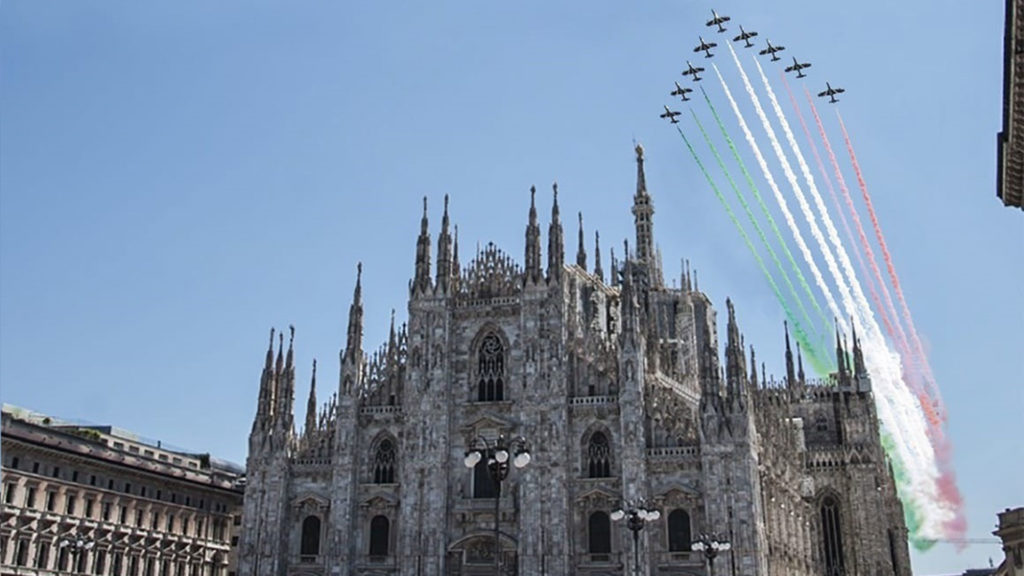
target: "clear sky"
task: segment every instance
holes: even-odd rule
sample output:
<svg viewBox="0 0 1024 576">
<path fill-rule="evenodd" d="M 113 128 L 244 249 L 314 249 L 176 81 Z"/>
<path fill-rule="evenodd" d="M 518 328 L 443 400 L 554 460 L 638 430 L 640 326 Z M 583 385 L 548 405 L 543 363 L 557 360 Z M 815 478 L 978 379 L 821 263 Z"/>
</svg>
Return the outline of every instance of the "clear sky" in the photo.
<svg viewBox="0 0 1024 576">
<path fill-rule="evenodd" d="M 719 37 L 702 27 L 712 6 L 702 1 L 557 3 L 540 1 L 275 3 L 179 1 L 162 3 L 6 1 L 0 8 L 0 387 L 1 400 L 54 415 L 116 425 L 155 439 L 244 463 L 268 331 L 294 323 L 300 380 L 296 405 L 304 407 L 312 358 L 320 359 L 320 393 L 334 388 L 357 262 L 363 260 L 367 348 L 385 341 L 391 308 L 404 319 L 423 196 L 428 195 L 435 241 L 444 194 L 449 194 L 464 264 L 481 244 L 493 241 L 521 261 L 530 185 L 537 185 L 545 239 L 551 182 L 558 180 L 570 260 L 575 249 L 575 212 L 583 210 L 588 236 L 599 228 L 606 251 L 632 235 L 633 137 L 647 149 L 647 181 L 655 203 L 654 229 L 670 278 L 687 256 L 719 310 L 730 295 L 747 340 L 776 374 L 782 372 L 782 312 L 745 247 L 677 136 L 658 116 L 700 34 Z M 826 79 L 847 89 L 841 104 L 910 305 L 950 412 L 948 429 L 972 537 L 990 537 L 997 510 L 1024 504 L 1024 450 L 1020 436 L 1024 391 L 1023 214 L 1003 207 L 995 196 L 995 136 L 1001 125 L 1003 2 L 723 2 L 713 7 L 814 64 L 807 79 L 816 90 Z M 916 574 L 951 573 L 1001 557 L 997 545 L 972 545 L 959 555 L 946 543 L 914 558 Z"/>
</svg>

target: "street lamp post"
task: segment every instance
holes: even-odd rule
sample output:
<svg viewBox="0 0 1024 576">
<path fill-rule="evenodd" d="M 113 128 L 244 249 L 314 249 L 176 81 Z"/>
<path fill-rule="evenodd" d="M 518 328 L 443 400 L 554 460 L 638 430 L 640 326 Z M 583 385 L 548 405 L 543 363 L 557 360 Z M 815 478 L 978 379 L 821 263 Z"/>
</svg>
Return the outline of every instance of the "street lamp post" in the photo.
<svg viewBox="0 0 1024 576">
<path fill-rule="evenodd" d="M 471 444 L 465 455 L 464 463 L 467 468 L 472 469 L 486 456 L 488 473 L 495 489 L 494 549 L 495 557 L 495 574 L 500 576 L 501 572 L 499 515 L 500 511 L 501 484 L 507 477 L 510 470 L 509 463 L 510 457 L 515 468 L 523 468 L 531 462 L 531 456 L 527 441 L 520 435 L 508 441 L 503 434 L 499 436 L 492 445 L 486 438 L 478 436 Z"/>
<path fill-rule="evenodd" d="M 631 531 L 633 535 L 634 549 L 634 576 L 639 576 L 639 538 L 640 532 L 644 527 L 646 522 L 654 521 L 660 519 L 660 511 L 649 507 L 643 499 L 635 501 L 627 502 L 620 508 L 611 513 L 611 519 L 617 521 L 627 518 L 627 526 Z"/>
<path fill-rule="evenodd" d="M 72 563 L 70 573 L 79 573 L 79 557 L 82 552 L 94 548 L 95 542 L 86 539 L 78 534 L 71 537 L 64 537 L 59 540 L 59 548 L 68 550 L 72 558 Z"/>
<path fill-rule="evenodd" d="M 709 567 L 710 576 L 714 576 L 714 558 L 721 552 L 725 552 L 731 549 L 731 544 L 725 539 L 714 533 L 702 533 L 692 543 L 691 550 L 698 552 L 702 552 L 708 563 Z"/>
</svg>

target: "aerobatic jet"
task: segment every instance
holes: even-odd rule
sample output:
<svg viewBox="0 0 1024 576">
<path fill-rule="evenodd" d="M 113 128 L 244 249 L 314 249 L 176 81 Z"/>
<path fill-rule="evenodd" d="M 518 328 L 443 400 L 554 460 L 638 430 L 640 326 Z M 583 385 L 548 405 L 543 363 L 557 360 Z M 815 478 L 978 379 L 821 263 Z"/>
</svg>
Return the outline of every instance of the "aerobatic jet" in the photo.
<svg viewBox="0 0 1024 576">
<path fill-rule="evenodd" d="M 811 63 L 808 62 L 804 63 L 799 63 L 794 56 L 792 66 L 788 66 L 785 68 L 785 72 L 790 72 L 797 71 L 797 78 L 802 78 L 807 76 L 801 70 L 811 67 Z"/>
<path fill-rule="evenodd" d="M 773 46 L 770 41 L 766 41 L 768 47 L 760 51 L 759 54 L 762 55 L 771 54 L 771 61 L 777 61 L 781 59 L 775 53 L 785 50 L 785 46 Z"/>
<path fill-rule="evenodd" d="M 668 108 L 668 106 L 664 106 L 665 112 L 660 115 L 661 118 L 665 118 L 669 119 L 672 124 L 678 124 L 677 116 L 681 114 L 681 113 L 677 111 L 673 111 Z"/>
<path fill-rule="evenodd" d="M 730 16 L 722 16 L 718 15 L 716 11 L 712 10 L 713 18 L 705 24 L 709 27 L 718 25 L 718 32 L 725 32 L 726 28 L 722 26 L 723 23 L 730 20 Z"/>
<path fill-rule="evenodd" d="M 700 44 L 692 50 L 696 53 L 697 52 L 703 51 L 706 53 L 706 57 L 709 58 L 713 56 L 709 49 L 716 47 L 718 45 L 713 42 L 709 43 L 705 42 L 702 37 L 699 36 Z"/>
<path fill-rule="evenodd" d="M 687 76 L 692 74 L 694 82 L 700 81 L 702 78 L 698 74 L 704 71 L 704 68 L 700 67 L 695 67 L 687 60 L 688 69 L 682 72 L 682 75 Z"/>
<path fill-rule="evenodd" d="M 680 96 L 684 102 L 691 100 L 685 95 L 688 93 L 694 91 L 690 88 L 685 88 L 680 86 L 678 82 L 675 82 L 675 89 L 669 95 L 676 96 Z"/>
<path fill-rule="evenodd" d="M 827 89 L 817 95 L 820 97 L 826 97 L 826 96 L 830 98 L 829 103 L 835 103 L 839 101 L 835 97 L 836 94 L 843 93 L 845 90 L 842 88 L 832 88 L 828 82 L 826 82 Z"/>
<path fill-rule="evenodd" d="M 740 26 L 740 30 L 741 34 L 737 36 L 732 40 L 735 42 L 744 41 L 745 45 L 744 47 L 748 48 L 754 46 L 749 40 L 749 39 L 758 35 L 757 31 L 752 31 L 748 32 L 744 30 L 742 26 Z"/>
</svg>

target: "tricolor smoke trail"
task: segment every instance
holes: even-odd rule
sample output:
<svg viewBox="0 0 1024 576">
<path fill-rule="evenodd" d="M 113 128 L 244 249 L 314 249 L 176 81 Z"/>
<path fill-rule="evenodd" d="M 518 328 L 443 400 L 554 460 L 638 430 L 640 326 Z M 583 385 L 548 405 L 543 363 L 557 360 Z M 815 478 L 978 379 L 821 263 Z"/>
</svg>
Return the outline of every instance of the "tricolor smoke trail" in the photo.
<svg viewBox="0 0 1024 576">
<path fill-rule="evenodd" d="M 822 289 L 831 307 L 835 307 L 830 293 L 813 261 L 813 257 L 796 224 L 795 219 L 786 202 L 776 182 L 758 145 L 717 65 L 712 64 L 713 67 L 747 141 L 752 150 L 764 177 L 768 183 L 799 248 L 805 260 L 810 263 L 811 269 L 817 283 Z M 805 289 L 810 290 L 805 282 Z"/>
<path fill-rule="evenodd" d="M 755 183 L 726 128 L 709 97 L 705 89 L 701 87 L 702 94 L 733 156 L 740 168 L 750 189 L 782 248 L 791 267 L 812 305 L 825 323 L 828 323 L 819 306 L 815 297 L 781 234 L 773 216 L 765 204 Z M 809 326 L 814 327 L 814 322 L 809 316 L 788 275 L 755 219 L 741 193 L 736 189 L 734 184 L 734 189 L 761 237 L 762 241 L 768 249 L 774 261 L 790 290 L 791 295 L 798 304 Z M 810 342 L 803 342 L 804 347 L 814 354 L 820 356 L 819 347 Z M 816 370 L 820 373 L 827 373 L 831 369 L 823 369 L 815 365 Z M 831 360 L 827 363 L 831 368 Z"/>
<path fill-rule="evenodd" d="M 905 339 L 899 341 L 894 333 L 894 328 L 884 307 L 883 307 L 872 277 L 868 272 L 866 265 L 855 241 L 848 222 L 830 178 L 797 101 L 789 85 L 784 70 L 780 74 L 784 85 L 805 136 L 810 146 L 820 174 L 828 189 L 835 208 L 839 216 L 847 240 L 853 248 L 852 250 L 857 260 L 859 270 L 867 280 L 869 292 L 875 307 L 879 312 L 887 333 L 897 344 L 904 355 L 908 354 Z M 837 175 L 841 178 L 841 172 Z"/>
<path fill-rule="evenodd" d="M 785 301 L 779 288 L 769 271 L 763 260 L 724 196 L 719 189 L 713 179 L 704 166 L 689 140 L 677 124 L 676 128 L 699 168 L 751 252 L 769 283 L 789 319 L 795 318 L 791 310 L 786 306 Z"/>
<path fill-rule="evenodd" d="M 807 314 L 797 296 L 795 290 L 775 252 L 753 214 L 746 200 L 729 172 L 716 147 L 704 128 L 695 112 L 691 108 L 691 113 L 702 135 L 754 228 L 763 244 L 769 253 L 775 264 L 801 309 L 806 318 Z M 808 351 L 809 359 L 816 370 L 823 373 L 827 371 L 829 364 L 823 361 L 821 350 L 813 345 L 800 322 L 790 310 L 770 275 L 765 271 L 770 283 L 773 284 L 777 297 L 794 329 L 797 340 Z M 755 250 L 751 244 L 751 252 Z"/>
<path fill-rule="evenodd" d="M 902 291 L 898 276 L 896 273 L 892 258 L 880 226 L 858 162 L 849 136 L 838 109 L 837 115 L 843 136 L 857 179 L 864 200 L 891 280 L 899 302 L 910 337 L 920 360 L 919 364 L 932 388 L 931 393 L 932 398 L 940 402 L 939 407 L 944 414 L 945 409 L 941 405 L 941 396 L 938 391 L 924 350 L 918 335 L 909 309 Z"/>
</svg>

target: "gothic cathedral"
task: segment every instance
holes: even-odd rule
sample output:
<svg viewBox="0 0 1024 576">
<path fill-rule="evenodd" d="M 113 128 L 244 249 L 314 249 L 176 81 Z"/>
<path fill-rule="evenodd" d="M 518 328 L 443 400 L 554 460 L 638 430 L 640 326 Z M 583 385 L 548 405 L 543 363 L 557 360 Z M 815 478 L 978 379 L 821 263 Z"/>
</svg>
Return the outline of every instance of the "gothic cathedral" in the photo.
<svg viewBox="0 0 1024 576">
<path fill-rule="evenodd" d="M 891 469 L 880 442 L 878 417 L 856 334 L 848 346 L 836 335 L 837 371 L 823 381 L 806 381 L 798 347 L 795 362 L 786 333 L 786 380 L 776 383 L 759 376 L 752 347 L 748 355 L 729 299 L 724 354 L 719 351 L 716 310 L 686 269 L 677 288 L 667 288 L 653 235 L 653 202 L 645 184 L 643 148 L 636 146 L 637 184 L 634 198 L 635 244 L 618 262 L 612 254 L 606 279 L 596 235 L 592 267 L 588 266 L 581 221 L 576 262 L 566 263 L 556 187 L 548 230 L 546 266 L 542 266 L 541 231 L 533 198 L 529 210 L 523 266 L 492 244 L 462 268 L 445 204 L 434 266 L 425 204 L 408 303 L 408 325 L 392 326 L 387 343 L 369 355 L 362 345 L 361 274 L 357 277 L 336 394 L 322 407 L 315 397 L 316 366 L 301 435 L 293 423 L 295 371 L 292 346 L 271 333 L 250 440 L 240 548 L 240 576 L 470 576 L 487 574 L 568 576 L 643 575 L 707 575 L 706 555 L 690 549 L 700 533 L 712 533 L 732 545 L 713 560 L 715 574 L 735 576 L 911 576 L 907 532 Z M 496 482 L 490 470 L 497 440 L 521 438 L 517 451 L 529 451 L 527 466 L 504 467 L 508 477 Z M 660 512 L 631 522 L 615 510 L 637 505 Z"/>
</svg>

